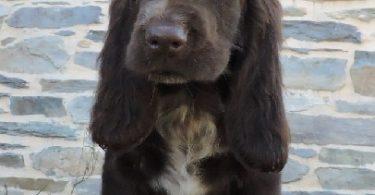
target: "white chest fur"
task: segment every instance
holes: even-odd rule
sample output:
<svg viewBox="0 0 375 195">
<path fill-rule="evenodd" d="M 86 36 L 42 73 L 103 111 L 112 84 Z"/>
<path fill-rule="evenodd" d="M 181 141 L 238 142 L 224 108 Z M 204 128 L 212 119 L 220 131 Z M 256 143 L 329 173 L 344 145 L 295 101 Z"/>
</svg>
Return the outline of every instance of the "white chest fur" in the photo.
<svg viewBox="0 0 375 195">
<path fill-rule="evenodd" d="M 165 113 L 161 112 L 158 117 L 157 128 L 159 132 L 167 142 L 170 148 L 169 161 L 165 173 L 155 180 L 152 184 L 157 188 L 163 188 L 171 195 L 204 195 L 208 188 L 202 184 L 201 180 L 198 176 L 199 171 L 195 165 L 199 160 L 213 155 L 221 150 L 217 140 L 217 130 L 213 118 L 210 114 L 203 112 L 197 112 L 187 106 L 180 106 L 179 108 Z"/>
</svg>

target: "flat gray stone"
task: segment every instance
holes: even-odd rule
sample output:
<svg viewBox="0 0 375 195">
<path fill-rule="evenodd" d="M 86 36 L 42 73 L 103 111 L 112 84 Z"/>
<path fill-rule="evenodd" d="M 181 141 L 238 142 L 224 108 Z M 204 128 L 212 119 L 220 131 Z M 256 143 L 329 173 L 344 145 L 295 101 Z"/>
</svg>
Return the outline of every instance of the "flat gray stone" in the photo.
<svg viewBox="0 0 375 195">
<path fill-rule="evenodd" d="M 299 7 L 292 6 L 288 6 L 283 8 L 283 12 L 284 16 L 297 17 L 301 17 L 306 15 L 307 13 L 306 9 Z"/>
<path fill-rule="evenodd" d="M 70 57 L 66 52 L 63 40 L 61 38 L 54 36 L 47 36 L 41 37 L 27 39 L 22 42 L 18 43 L 13 46 L 8 48 L 0 49 L 0 70 L 2 71 L 20 73 L 28 73 L 32 74 L 51 73 L 56 72 L 63 68 L 68 61 Z"/>
<path fill-rule="evenodd" d="M 90 121 L 91 109 L 94 103 L 94 97 L 82 96 L 74 99 L 72 101 L 68 103 L 67 108 L 68 112 L 72 118 L 75 123 L 87 123 Z"/>
<path fill-rule="evenodd" d="M 315 150 L 311 149 L 301 149 L 291 148 L 289 151 L 289 153 L 300 157 L 303 158 L 312 158 L 316 156 L 317 156 L 317 152 Z"/>
<path fill-rule="evenodd" d="M 346 69 L 347 60 L 330 58 L 300 58 L 292 56 L 290 57 L 286 56 L 282 56 L 281 60 L 283 67 L 284 83 L 288 88 L 303 89 L 324 90 L 333 91 L 337 90 L 341 88 L 345 85 L 346 75 L 345 69 Z"/>
<path fill-rule="evenodd" d="M 96 70 L 98 69 L 98 65 L 97 61 L 99 54 L 98 52 L 79 52 L 75 54 L 74 59 L 74 63 L 91 69 Z"/>
<path fill-rule="evenodd" d="M 300 94 L 288 92 L 286 93 L 284 93 L 284 99 L 283 97 L 285 108 L 285 110 L 288 112 L 299 112 L 308 110 L 316 106 L 322 105 L 326 104 L 325 103 L 320 97 L 307 94 Z"/>
<path fill-rule="evenodd" d="M 365 8 L 361 9 L 357 9 L 347 10 L 336 12 L 328 13 L 326 14 L 332 18 L 340 20 L 349 18 L 354 19 L 356 19 L 365 22 L 371 22 L 374 18 L 375 20 L 375 8 Z"/>
<path fill-rule="evenodd" d="M 8 20 L 6 22 L 9 26 L 17 28 L 57 28 L 68 27 L 77 25 L 90 24 L 98 23 L 100 18 L 101 8 L 97 6 L 88 6 L 72 7 L 54 6 L 52 7 L 26 7 L 18 9 L 14 13 L 10 15 Z"/>
<path fill-rule="evenodd" d="M 367 169 L 343 168 L 319 168 L 314 172 L 317 174 L 319 181 L 321 185 L 324 189 L 335 189 L 342 190 L 346 189 L 351 190 L 375 190 L 375 171 Z"/>
<path fill-rule="evenodd" d="M 368 115 L 375 115 L 375 101 L 355 101 L 357 102 L 342 101 L 338 100 L 340 101 L 336 101 L 336 110 L 340 112 L 351 113 L 361 114 Z"/>
<path fill-rule="evenodd" d="M 61 98 L 41 96 L 12 96 L 10 99 L 10 109 L 12 114 L 15 115 L 31 115 L 40 114 L 44 115 L 48 117 L 59 117 L 66 116 L 66 111 Z"/>
<path fill-rule="evenodd" d="M 53 34 L 56 34 L 54 35 L 65 36 L 71 36 L 75 35 L 75 32 L 70 30 L 63 30 L 59 31 Z"/>
<path fill-rule="evenodd" d="M 77 147 L 63 147 L 55 146 L 44 149 L 37 153 L 30 155 L 32 162 L 33 168 L 40 171 L 49 176 L 64 177 L 70 176 L 74 177 L 83 176 L 88 173 L 98 175 L 101 173 L 101 167 L 103 163 L 103 155 L 99 152 L 92 148 L 86 147 L 81 148 Z"/>
<path fill-rule="evenodd" d="M 322 161 L 331 164 L 339 164 L 348 165 L 361 166 L 375 163 L 375 153 L 373 152 L 365 152 L 346 149 L 335 149 L 323 148 L 320 153 L 319 158 Z"/>
<path fill-rule="evenodd" d="M 317 41 L 315 42 L 330 41 L 349 42 L 356 43 L 361 43 L 362 36 L 359 30 L 354 26 L 348 24 L 332 22 L 319 22 L 311 21 L 291 20 L 289 21 L 283 21 L 283 34 L 285 38 L 291 38 L 304 41 Z"/>
<path fill-rule="evenodd" d="M 86 36 L 85 38 L 86 38 L 95 42 L 104 42 L 104 41 L 107 31 L 99 30 L 90 30 Z"/>
<path fill-rule="evenodd" d="M 375 50 L 374 52 L 366 51 L 356 51 L 355 54 L 355 62 L 350 71 L 352 79 L 355 92 L 360 94 L 362 95 L 375 97 Z"/>
<path fill-rule="evenodd" d="M 69 93 L 74 93 L 88 91 L 92 91 L 96 89 L 98 83 L 97 81 L 89 80 L 61 80 L 41 79 L 40 83 L 42 87 L 42 91 L 52 92 Z"/>
<path fill-rule="evenodd" d="M 2 166 L 14 168 L 21 168 L 25 166 L 24 159 L 22 155 L 20 155 L 12 153 L 0 153 L 0 165 Z"/>
<path fill-rule="evenodd" d="M 291 130 L 292 136 L 292 141 L 295 143 L 316 144 L 321 145 L 333 144 L 350 145 L 375 146 L 375 119 L 347 118 L 338 118 L 325 115 L 316 116 L 312 116 L 296 113 L 288 113 L 287 116 Z"/>
<path fill-rule="evenodd" d="M 28 82 L 24 80 L 19 78 L 7 77 L 3 75 L 0 74 L 0 84 L 2 84 L 8 87 L 13 88 L 19 89 L 22 88 L 28 88 Z"/>
<path fill-rule="evenodd" d="M 97 179 L 89 178 L 83 182 L 78 184 L 75 189 L 75 195 L 100 195 L 101 189 L 101 179 Z"/>
<path fill-rule="evenodd" d="M 1 143 L 0 143 L 0 149 L 3 150 L 10 150 L 19 149 L 23 149 L 27 147 L 27 146 L 22 145 L 18 144 Z"/>
<path fill-rule="evenodd" d="M 0 186 L 2 186 L 6 185 L 7 187 L 20 188 L 20 189 L 37 191 L 46 192 L 51 192 L 53 193 L 65 191 L 64 190 L 68 182 L 66 181 L 56 181 L 51 179 L 37 178 L 33 178 L 13 177 L 0 177 Z"/>
<path fill-rule="evenodd" d="M 283 171 L 282 172 L 282 182 L 284 183 L 288 183 L 298 181 L 302 179 L 309 171 L 310 170 L 308 166 L 302 164 L 292 159 L 289 159 Z"/>
<path fill-rule="evenodd" d="M 21 123 L 11 122 L 0 122 L 0 134 L 15 135 L 15 136 L 20 135 L 31 136 L 51 138 L 65 138 L 71 140 L 75 140 L 77 136 L 77 134 L 76 134 L 78 130 L 70 127 L 54 123 L 36 122 Z"/>
</svg>

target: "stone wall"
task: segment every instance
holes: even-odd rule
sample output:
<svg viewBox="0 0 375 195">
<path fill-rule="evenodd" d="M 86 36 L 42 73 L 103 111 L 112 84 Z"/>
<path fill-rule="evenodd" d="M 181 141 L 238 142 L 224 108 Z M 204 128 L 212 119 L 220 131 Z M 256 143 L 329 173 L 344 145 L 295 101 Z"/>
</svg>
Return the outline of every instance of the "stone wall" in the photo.
<svg viewBox="0 0 375 195">
<path fill-rule="evenodd" d="M 92 145 L 86 131 L 90 108 L 97 81 L 97 66 L 95 62 L 98 52 L 102 46 L 107 23 L 108 1 L 73 0 L 0 0 L 0 194 L 83 194 L 98 194 L 100 179 L 100 168 L 103 156 L 102 151 Z M 283 177 L 285 194 L 291 195 L 375 194 L 375 0 L 281 0 L 285 9 L 284 30 L 285 41 L 282 58 L 284 72 L 285 98 L 292 135 L 291 156 Z"/>
</svg>

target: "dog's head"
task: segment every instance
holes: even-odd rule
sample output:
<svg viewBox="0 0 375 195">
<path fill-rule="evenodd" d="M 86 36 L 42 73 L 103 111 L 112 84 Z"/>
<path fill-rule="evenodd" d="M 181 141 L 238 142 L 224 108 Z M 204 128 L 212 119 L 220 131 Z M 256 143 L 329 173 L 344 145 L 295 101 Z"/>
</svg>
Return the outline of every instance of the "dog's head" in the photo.
<svg viewBox="0 0 375 195">
<path fill-rule="evenodd" d="M 110 11 L 110 21 L 107 38 L 101 54 L 100 84 L 98 89 L 97 98 L 93 111 L 90 129 L 95 142 L 112 148 L 132 149 L 144 141 L 153 130 L 156 112 L 153 92 L 155 84 L 178 84 L 191 82 L 198 83 L 214 83 L 225 77 L 227 87 L 225 106 L 225 117 L 226 139 L 234 155 L 244 166 L 257 167 L 266 170 L 280 170 L 286 161 L 288 134 L 285 119 L 281 91 L 281 74 L 278 51 L 279 47 L 281 15 L 280 6 L 277 0 L 112 0 Z"/>
<path fill-rule="evenodd" d="M 126 54 L 122 55 L 126 58 L 124 66 L 130 70 L 144 76 L 152 81 L 164 83 L 183 83 L 191 81 L 214 81 L 223 73 L 228 64 L 234 39 L 238 32 L 238 25 L 242 11 L 241 9 L 240 0 L 222 0 L 218 1 L 212 0 L 201 1 L 185 0 L 138 0 L 127 2 L 137 14 L 135 18 L 129 43 L 124 45 Z"/>
</svg>

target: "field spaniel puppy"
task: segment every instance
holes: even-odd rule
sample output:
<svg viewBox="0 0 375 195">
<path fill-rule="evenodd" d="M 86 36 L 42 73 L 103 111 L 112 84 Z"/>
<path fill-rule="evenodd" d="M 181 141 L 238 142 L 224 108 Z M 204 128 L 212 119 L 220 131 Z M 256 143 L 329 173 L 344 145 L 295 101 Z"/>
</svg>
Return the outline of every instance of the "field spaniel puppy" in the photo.
<svg viewBox="0 0 375 195">
<path fill-rule="evenodd" d="M 93 141 L 99 144 L 106 152 L 102 178 L 102 195 L 280 195 L 280 172 L 287 160 L 289 135 L 283 107 L 281 71 L 279 62 L 280 28 L 281 12 L 278 0 L 112 0 L 110 8 L 110 22 L 107 38 L 101 56 L 100 82 L 92 115 L 90 129 Z"/>
</svg>

